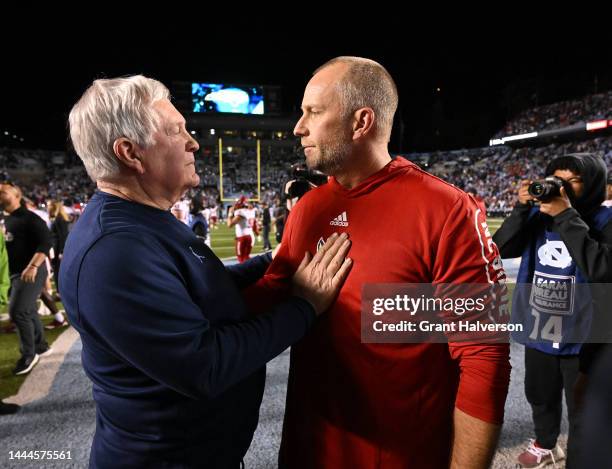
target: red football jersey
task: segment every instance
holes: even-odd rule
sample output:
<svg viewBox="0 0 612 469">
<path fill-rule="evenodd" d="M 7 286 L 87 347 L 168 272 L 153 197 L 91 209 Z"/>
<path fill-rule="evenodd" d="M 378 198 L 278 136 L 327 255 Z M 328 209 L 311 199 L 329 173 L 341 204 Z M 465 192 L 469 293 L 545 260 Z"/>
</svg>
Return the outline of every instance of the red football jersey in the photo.
<svg viewBox="0 0 612 469">
<path fill-rule="evenodd" d="M 501 423 L 510 375 L 509 345 L 425 344 L 369 344 L 361 342 L 360 312 L 362 286 L 367 283 L 496 283 L 505 278 L 498 252 L 487 229 L 485 217 L 465 193 L 398 157 L 352 190 L 345 189 L 333 178 L 326 184 L 307 193 L 292 210 L 283 236 L 282 247 L 264 277 L 246 293 L 249 302 L 265 308 L 271 299 L 277 300 L 289 291 L 291 277 L 307 250 L 314 254 L 318 244 L 335 232 L 348 232 L 352 243 L 349 255 L 353 260 L 352 269 L 337 299 L 329 311 L 321 316 L 304 339 L 292 347 L 286 406 L 279 467 L 300 468 L 426 468 L 447 467 L 450 453 L 454 407 L 486 422 Z"/>
</svg>

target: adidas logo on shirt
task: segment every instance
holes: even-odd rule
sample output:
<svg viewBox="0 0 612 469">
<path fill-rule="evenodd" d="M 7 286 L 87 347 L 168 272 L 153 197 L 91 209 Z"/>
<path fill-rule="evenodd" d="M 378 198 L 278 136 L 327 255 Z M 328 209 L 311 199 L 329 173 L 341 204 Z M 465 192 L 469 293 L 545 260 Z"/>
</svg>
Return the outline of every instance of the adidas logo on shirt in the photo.
<svg viewBox="0 0 612 469">
<path fill-rule="evenodd" d="M 331 226 L 335 226 L 346 227 L 349 225 L 347 217 L 346 211 L 334 218 L 330 223 Z"/>
</svg>

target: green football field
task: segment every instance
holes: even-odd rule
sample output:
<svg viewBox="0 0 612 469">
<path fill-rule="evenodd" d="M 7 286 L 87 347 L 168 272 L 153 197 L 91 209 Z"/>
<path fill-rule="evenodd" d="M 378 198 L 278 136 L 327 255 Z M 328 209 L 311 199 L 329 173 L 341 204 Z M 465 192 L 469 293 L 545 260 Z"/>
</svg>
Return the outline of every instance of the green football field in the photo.
<svg viewBox="0 0 612 469">
<path fill-rule="evenodd" d="M 211 245 L 212 249 L 219 258 L 224 259 L 235 257 L 234 232 L 234 228 L 229 228 L 224 224 L 219 223 L 217 229 L 213 229 L 211 232 Z M 488 223 L 491 234 L 494 234 L 504 220 L 500 218 L 489 218 Z M 256 242 L 252 252 L 255 254 L 262 252 L 263 241 L 259 238 Z M 272 232 L 269 237 L 269 238 L 273 247 L 276 246 L 275 236 Z"/>
<path fill-rule="evenodd" d="M 493 235 L 501 225 L 504 219 L 502 218 L 488 218 L 487 221 L 491 234 Z"/>
<path fill-rule="evenodd" d="M 229 228 L 223 223 L 219 223 L 217 229 L 211 229 L 211 248 L 219 258 L 224 259 L 232 258 L 236 256 L 235 249 L 235 231 L 233 227 Z M 257 239 L 252 251 L 253 254 L 262 253 L 263 239 Z M 269 238 L 273 248 L 277 245 L 274 232 L 272 232 L 269 237 Z"/>
</svg>

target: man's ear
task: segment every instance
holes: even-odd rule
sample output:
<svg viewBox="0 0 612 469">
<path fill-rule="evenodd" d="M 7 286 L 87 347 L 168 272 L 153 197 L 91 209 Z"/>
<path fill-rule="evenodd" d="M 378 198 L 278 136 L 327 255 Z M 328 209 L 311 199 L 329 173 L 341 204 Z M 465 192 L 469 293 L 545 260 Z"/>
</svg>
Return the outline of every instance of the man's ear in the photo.
<svg viewBox="0 0 612 469">
<path fill-rule="evenodd" d="M 375 114 L 372 108 L 365 107 L 357 110 L 353 115 L 353 140 L 356 140 L 368 134 L 372 133 L 374 129 Z"/>
<path fill-rule="evenodd" d="M 135 171 L 139 174 L 144 174 L 144 168 L 141 159 L 142 159 L 140 147 L 127 138 L 122 137 L 115 140 L 113 144 L 113 149 L 114 153 L 121 163 L 122 163 L 127 167 Z"/>
</svg>

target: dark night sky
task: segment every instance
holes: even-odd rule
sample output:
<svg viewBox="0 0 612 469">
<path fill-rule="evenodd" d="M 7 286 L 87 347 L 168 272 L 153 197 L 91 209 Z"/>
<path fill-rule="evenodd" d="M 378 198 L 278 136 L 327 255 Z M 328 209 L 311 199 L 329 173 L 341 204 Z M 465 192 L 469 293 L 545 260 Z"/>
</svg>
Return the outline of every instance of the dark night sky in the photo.
<svg viewBox="0 0 612 469">
<path fill-rule="evenodd" d="M 157 34 L 148 37 L 145 28 L 133 28 L 118 21 L 104 29 L 90 26 L 37 29 L 38 43 L 34 46 L 23 43 L 13 34 L 3 33 L 0 131 L 8 130 L 26 138 L 25 147 L 64 149 L 66 145 L 66 120 L 69 109 L 94 78 L 140 73 L 156 78 L 167 84 L 175 80 L 282 85 L 284 107 L 288 112 L 297 110 L 304 86 L 314 68 L 336 55 L 359 55 L 374 59 L 385 65 L 397 82 L 400 95 L 400 113 L 404 126 L 403 152 L 485 146 L 493 133 L 501 127 L 513 109 L 518 110 L 537 99 L 540 104 L 582 96 L 594 91 L 596 75 L 599 91 L 612 90 L 612 62 L 605 46 L 585 47 L 584 42 L 552 42 L 549 36 L 519 40 L 506 34 L 495 36 L 495 26 L 468 36 L 460 31 L 444 30 L 445 35 L 412 32 L 413 22 L 389 20 L 379 29 L 341 27 L 332 23 L 320 25 L 316 32 L 292 22 L 276 20 L 265 28 L 265 18 L 250 18 L 222 26 L 206 26 L 197 30 L 180 26 L 156 27 Z M 398 152 L 400 143 L 397 131 L 390 147 Z M 259 24 L 259 33 L 252 35 L 253 24 Z"/>
</svg>

